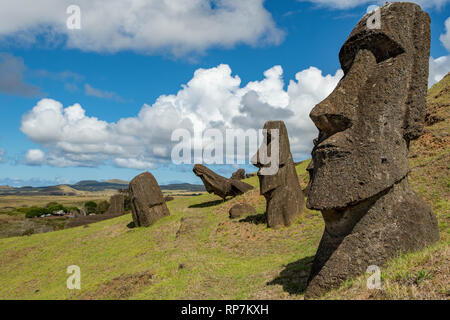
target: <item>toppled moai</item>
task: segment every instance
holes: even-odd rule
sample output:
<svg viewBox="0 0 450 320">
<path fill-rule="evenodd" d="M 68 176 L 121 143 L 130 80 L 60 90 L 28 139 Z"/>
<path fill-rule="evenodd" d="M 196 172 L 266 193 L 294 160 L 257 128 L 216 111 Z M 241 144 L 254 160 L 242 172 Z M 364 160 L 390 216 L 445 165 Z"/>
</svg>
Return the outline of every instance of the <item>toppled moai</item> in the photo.
<svg viewBox="0 0 450 320">
<path fill-rule="evenodd" d="M 304 198 L 294 164 L 291 152 L 287 130 L 283 121 L 267 121 L 264 127 L 265 133 L 264 142 L 252 160 L 253 164 L 259 168 L 258 175 L 260 183 L 260 192 L 266 199 L 266 215 L 268 227 L 275 228 L 283 225 L 290 226 L 301 213 L 304 206 Z M 274 139 L 278 139 L 278 159 L 272 155 L 272 146 Z M 276 171 L 265 174 L 263 170 L 275 166 L 270 161 L 262 160 L 266 158 L 276 162 Z M 277 130 L 278 136 L 274 138 L 272 130 Z"/>
<path fill-rule="evenodd" d="M 430 18 L 418 5 L 409 3 L 390 3 L 363 17 L 352 32 L 340 51 L 339 59 L 345 75 L 332 93 L 312 110 L 310 116 L 319 130 L 319 137 L 315 140 L 311 163 L 308 169 L 310 176 L 307 207 L 321 211 L 326 225 L 311 271 L 305 297 L 318 297 L 330 289 L 338 287 L 346 279 L 363 274 L 370 265 L 381 266 L 398 253 L 420 249 L 439 240 L 437 220 L 430 207 L 412 191 L 407 179 L 409 169 L 408 154 L 410 141 L 422 135 L 426 110 L 426 101 L 430 46 Z"/>
<path fill-rule="evenodd" d="M 232 175 L 230 179 L 238 180 L 242 180 L 246 178 L 245 170 L 243 169 L 239 169 L 235 171 Z"/>
<path fill-rule="evenodd" d="M 167 207 L 164 197 L 156 180 L 152 174 L 148 172 L 146 172 L 137 176 L 130 182 L 129 187 L 130 202 L 132 211 L 133 221 L 136 226 L 142 226 L 146 227 L 151 225 L 160 218 L 171 215 Z"/>
<path fill-rule="evenodd" d="M 110 215 L 120 215 L 124 213 L 124 208 L 125 196 L 122 194 L 116 194 L 110 197 L 110 205 L 107 211 L 107 214 Z"/>
<path fill-rule="evenodd" d="M 232 197 L 242 194 L 250 190 L 254 189 L 254 187 L 248 184 L 238 180 L 232 179 L 228 179 L 224 177 L 217 174 L 203 165 L 197 164 L 193 167 L 193 171 L 197 176 L 201 178 L 203 182 L 208 193 L 213 193 L 224 199 L 229 196 Z"/>
</svg>

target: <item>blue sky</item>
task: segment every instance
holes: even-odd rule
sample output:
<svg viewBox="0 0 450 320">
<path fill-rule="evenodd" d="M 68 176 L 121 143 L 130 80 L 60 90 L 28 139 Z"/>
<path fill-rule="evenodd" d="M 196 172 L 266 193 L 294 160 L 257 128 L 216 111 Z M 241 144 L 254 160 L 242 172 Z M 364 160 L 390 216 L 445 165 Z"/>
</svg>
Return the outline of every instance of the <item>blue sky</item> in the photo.
<svg viewBox="0 0 450 320">
<path fill-rule="evenodd" d="M 254 127 L 270 119 L 272 115 L 253 114 L 242 106 L 241 98 L 252 89 L 259 94 L 259 102 L 272 106 L 275 114 L 282 108 L 292 108 L 295 113 L 292 126 L 288 124 L 294 156 L 298 160 L 307 158 L 316 131 L 307 118 L 308 111 L 329 93 L 340 78 L 338 55 L 341 46 L 372 1 L 285 1 L 267 0 L 261 5 L 259 0 L 250 1 L 255 7 L 244 8 L 238 5 L 223 17 L 230 21 L 216 25 L 214 15 L 215 5 L 206 11 L 194 8 L 183 13 L 186 21 L 179 22 L 186 33 L 178 37 L 176 27 L 173 33 L 157 27 L 175 24 L 173 19 L 144 26 L 146 32 L 113 44 L 109 37 L 122 29 L 124 10 L 111 8 L 116 13 L 103 31 L 90 34 L 91 20 L 95 20 L 94 10 L 82 0 L 78 2 L 81 7 L 83 36 L 78 38 L 63 31 L 61 26 L 68 16 L 63 10 L 53 12 L 52 0 L 45 0 L 34 14 L 21 12 L 21 0 L 16 8 L 0 6 L 0 11 L 14 22 L 0 22 L 0 74 L 0 116 L 0 185 L 45 185 L 91 179 L 99 180 L 117 178 L 128 180 L 148 168 L 160 183 L 183 182 L 200 183 L 188 166 L 176 166 L 167 161 L 166 137 L 162 137 L 165 128 L 191 117 L 194 125 L 218 120 L 215 108 L 229 108 L 255 120 Z M 429 1 L 426 10 L 432 18 L 432 38 L 431 55 L 437 77 L 450 71 L 450 43 L 445 23 L 450 15 L 449 1 Z M 63 123 L 52 131 L 41 127 L 41 114 L 29 112 L 44 98 L 52 99 L 51 105 L 61 104 L 63 108 L 78 104 L 74 112 L 85 111 L 82 123 Z M 201 93 L 204 83 L 214 83 L 213 93 Z M 77 127 L 92 133 L 88 144 L 82 132 L 77 136 Z M 231 174 L 232 166 L 216 168 L 225 175 Z M 253 13 L 248 19 L 252 26 L 246 27 L 245 9 Z M 210 31 L 195 27 L 196 21 L 202 21 Z M 130 147 L 136 140 L 148 145 L 144 147 Z M 139 20 L 152 18 L 139 16 L 132 26 L 141 24 Z M 125 119 L 119 129 L 116 125 L 120 119 Z M 92 148 L 92 152 L 86 153 L 82 148 Z M 231 100 L 237 100 L 236 105 L 228 105 Z M 65 136 L 57 134 L 58 130 L 64 130 Z M 83 30 L 84 16 L 88 26 Z M 161 95 L 175 95 L 161 99 Z M 226 114 L 222 122 L 230 120 Z M 133 33 L 133 28 L 123 31 Z"/>
</svg>

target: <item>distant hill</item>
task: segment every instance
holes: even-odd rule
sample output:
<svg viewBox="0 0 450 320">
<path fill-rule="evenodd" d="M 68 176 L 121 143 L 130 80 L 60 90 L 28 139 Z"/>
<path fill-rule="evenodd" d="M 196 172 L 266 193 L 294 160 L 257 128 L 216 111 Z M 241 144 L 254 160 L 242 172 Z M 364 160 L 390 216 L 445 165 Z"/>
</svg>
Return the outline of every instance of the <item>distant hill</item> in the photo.
<svg viewBox="0 0 450 320">
<path fill-rule="evenodd" d="M 116 184 L 121 184 L 128 185 L 129 183 L 129 182 L 124 180 L 118 179 L 112 179 L 108 180 L 105 180 L 104 182 Z"/>
<path fill-rule="evenodd" d="M 41 187 L 34 187 L 28 186 L 17 188 L 6 186 L 0 186 L 0 195 L 31 195 L 29 196 L 38 195 L 56 195 L 54 196 L 64 195 L 68 196 L 75 195 L 84 195 L 88 192 L 98 192 L 123 189 L 128 189 L 128 182 L 117 179 L 113 179 L 111 180 L 102 181 L 90 180 L 83 180 L 71 185 L 64 185 Z M 181 183 L 177 184 L 160 185 L 161 190 L 174 190 L 196 192 L 206 191 L 203 185 L 197 185 L 186 183 Z"/>
<path fill-rule="evenodd" d="M 43 188 L 39 190 L 39 193 L 42 194 L 60 196 L 70 196 L 83 195 L 86 193 L 85 192 L 77 190 L 67 185 L 60 185 L 58 186 L 52 186 Z"/>
</svg>

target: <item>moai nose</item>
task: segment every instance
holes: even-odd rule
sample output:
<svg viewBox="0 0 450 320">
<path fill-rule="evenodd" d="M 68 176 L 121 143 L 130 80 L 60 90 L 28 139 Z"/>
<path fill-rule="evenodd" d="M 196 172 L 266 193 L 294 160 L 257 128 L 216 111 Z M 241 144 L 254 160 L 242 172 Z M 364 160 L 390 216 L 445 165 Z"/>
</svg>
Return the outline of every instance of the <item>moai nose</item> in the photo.
<svg viewBox="0 0 450 320">
<path fill-rule="evenodd" d="M 352 126 L 359 103 L 358 98 L 360 93 L 360 89 L 366 82 L 371 70 L 376 64 L 376 59 L 372 52 L 365 50 L 360 50 L 357 55 L 349 71 L 339 83 L 333 92 L 324 100 L 313 108 L 309 116 L 315 124 L 317 128 L 328 136 L 330 136 L 338 132 L 343 131 Z"/>
</svg>

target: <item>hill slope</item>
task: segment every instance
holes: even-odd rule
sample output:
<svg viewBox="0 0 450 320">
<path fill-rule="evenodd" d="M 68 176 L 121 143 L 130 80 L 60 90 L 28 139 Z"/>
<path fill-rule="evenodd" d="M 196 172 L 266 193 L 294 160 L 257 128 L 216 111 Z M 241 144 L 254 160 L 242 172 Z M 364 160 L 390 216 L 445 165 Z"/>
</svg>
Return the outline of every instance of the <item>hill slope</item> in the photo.
<svg viewBox="0 0 450 320">
<path fill-rule="evenodd" d="M 257 189 L 224 203 L 213 195 L 179 198 L 167 203 L 172 214 L 148 228 L 129 229 L 130 214 L 91 225 L 87 228 L 77 228 L 26 237 L 0 239 L 0 298 L 45 299 L 130 299 L 302 299 L 310 267 L 324 227 L 320 213 L 308 210 L 291 227 L 278 230 L 267 229 L 264 223 L 265 202 Z M 329 293 L 326 298 L 376 298 L 383 299 L 427 298 L 449 299 L 449 267 L 450 213 L 448 200 L 450 195 L 448 131 L 450 127 L 448 113 L 450 76 L 429 91 L 430 119 L 436 116 L 443 119 L 429 121 L 425 135 L 412 144 L 410 183 L 423 199 L 429 203 L 438 217 L 441 237 L 441 242 L 418 253 L 404 254 L 393 260 L 382 270 L 383 291 L 368 291 L 365 287 L 366 276 L 346 282 L 340 289 Z M 246 202 L 256 207 L 257 214 L 233 221 L 228 219 L 228 209 L 237 202 Z M 81 267 L 82 289 L 73 291 L 66 289 L 67 269 L 71 264 Z M 303 188 L 307 182 L 306 161 L 296 167 Z M 255 186 L 258 184 L 256 176 L 245 181 Z"/>
</svg>

